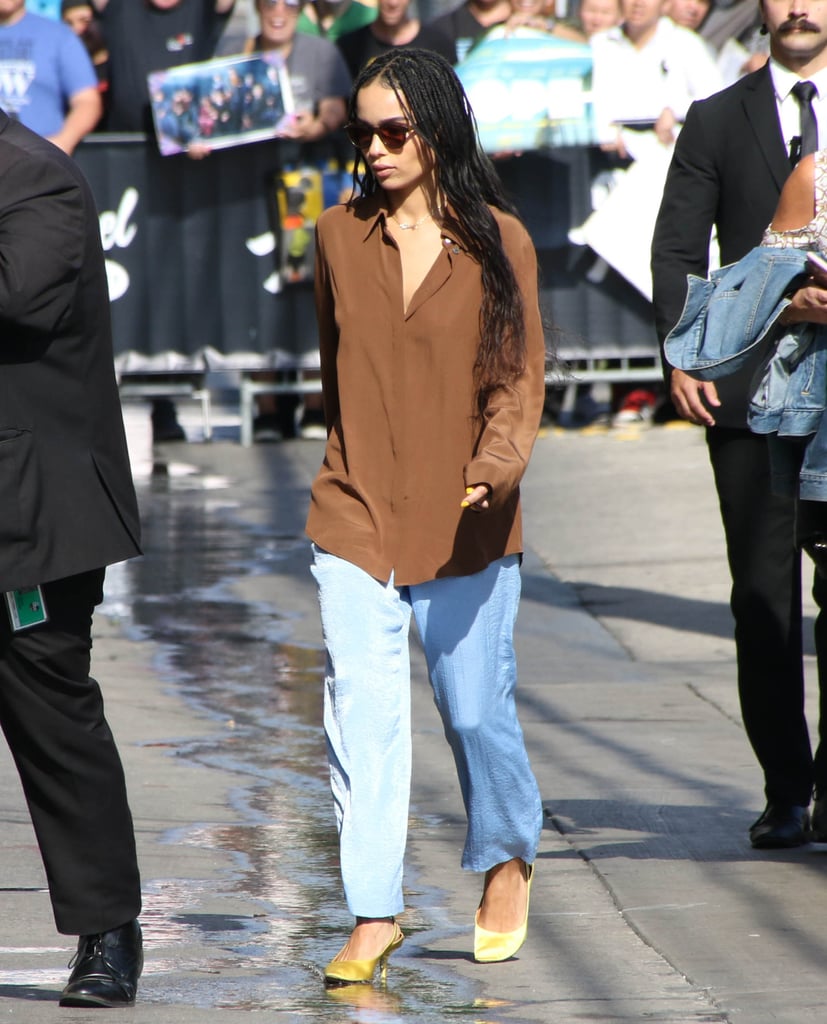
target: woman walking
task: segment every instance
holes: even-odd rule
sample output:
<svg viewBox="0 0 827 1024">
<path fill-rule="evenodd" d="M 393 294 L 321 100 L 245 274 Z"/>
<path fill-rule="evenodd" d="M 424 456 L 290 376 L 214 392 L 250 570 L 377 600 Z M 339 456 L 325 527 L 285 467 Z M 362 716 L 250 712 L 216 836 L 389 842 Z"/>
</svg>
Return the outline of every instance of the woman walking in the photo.
<svg viewBox="0 0 827 1024">
<path fill-rule="evenodd" d="M 540 794 L 529 765 L 515 706 L 516 671 L 512 637 L 520 590 L 521 526 L 518 488 L 536 436 L 543 404 L 545 349 L 538 305 L 536 257 L 529 236 L 504 198 L 492 165 L 480 150 L 468 101 L 448 61 L 429 51 L 399 48 L 375 59 L 358 76 L 350 98 L 347 131 L 357 153 L 354 198 L 323 213 L 317 225 L 316 287 L 327 442 L 323 465 L 314 483 L 308 520 L 327 656 L 325 724 L 345 895 L 357 922 L 346 944 L 324 971 L 327 984 L 367 983 L 404 939 L 395 917 L 403 911 L 402 879 L 411 774 L 409 626 L 412 613 L 422 640 L 436 703 L 452 750 L 468 820 L 462 867 L 486 874 L 475 922 L 475 956 L 478 961 L 507 960 L 525 940 L 530 888 L 542 817 Z"/>
</svg>

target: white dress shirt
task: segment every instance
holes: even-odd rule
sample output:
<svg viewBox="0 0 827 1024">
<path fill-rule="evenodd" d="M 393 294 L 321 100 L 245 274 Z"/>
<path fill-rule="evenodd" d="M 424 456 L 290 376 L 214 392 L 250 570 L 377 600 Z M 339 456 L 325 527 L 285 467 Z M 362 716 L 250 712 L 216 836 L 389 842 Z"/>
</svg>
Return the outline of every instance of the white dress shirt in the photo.
<svg viewBox="0 0 827 1024">
<path fill-rule="evenodd" d="M 668 106 L 678 120 L 683 120 L 691 102 L 722 89 L 722 78 L 715 61 L 705 43 L 695 32 L 676 25 L 666 16 L 659 20 L 654 35 L 643 47 L 636 47 L 619 26 L 596 33 L 591 40 L 593 58 L 592 95 L 598 141 L 611 142 L 617 137 L 617 122 L 654 122 Z"/>
<path fill-rule="evenodd" d="M 817 95 L 811 100 L 819 131 L 819 148 L 827 148 L 827 67 L 804 80 L 796 72 L 783 67 L 772 57 L 769 63 L 775 94 L 782 134 L 787 152 L 790 153 L 792 140 L 801 135 L 800 124 L 800 104 L 791 91 L 794 85 L 801 80 L 811 81 L 817 90 Z"/>
</svg>

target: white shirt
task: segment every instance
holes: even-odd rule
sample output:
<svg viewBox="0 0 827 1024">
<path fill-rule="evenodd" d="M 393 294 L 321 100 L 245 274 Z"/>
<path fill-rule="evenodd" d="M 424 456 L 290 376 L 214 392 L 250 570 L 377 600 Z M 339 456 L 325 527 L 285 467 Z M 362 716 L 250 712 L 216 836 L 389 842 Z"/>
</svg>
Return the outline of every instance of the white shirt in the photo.
<svg viewBox="0 0 827 1024">
<path fill-rule="evenodd" d="M 773 58 L 769 62 L 770 72 L 774 87 L 782 134 L 788 154 L 794 137 L 800 137 L 800 104 L 791 91 L 796 83 L 803 80 L 810 81 L 816 86 L 817 94 L 812 100 L 812 104 L 819 130 L 819 148 L 827 147 L 827 67 L 804 80 L 795 72 L 784 67 Z"/>
<path fill-rule="evenodd" d="M 670 108 L 678 120 L 683 120 L 691 102 L 721 90 L 723 82 L 715 61 L 703 40 L 695 33 L 664 17 L 659 20 L 654 35 L 642 48 L 635 47 L 619 26 L 596 33 L 591 40 L 593 58 L 592 95 L 598 141 L 611 142 L 618 136 L 616 122 L 655 122 L 665 108 Z"/>
</svg>

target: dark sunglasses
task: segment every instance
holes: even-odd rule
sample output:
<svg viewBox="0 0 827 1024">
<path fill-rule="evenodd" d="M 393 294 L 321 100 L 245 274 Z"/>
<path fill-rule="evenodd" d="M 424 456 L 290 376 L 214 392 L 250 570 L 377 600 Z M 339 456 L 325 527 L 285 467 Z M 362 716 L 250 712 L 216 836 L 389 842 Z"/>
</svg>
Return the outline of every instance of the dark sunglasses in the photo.
<svg viewBox="0 0 827 1024">
<path fill-rule="evenodd" d="M 415 127 L 401 121 L 388 121 L 376 126 L 363 121 L 357 120 L 344 125 L 345 131 L 350 141 L 356 148 L 364 151 L 370 148 L 374 135 L 378 135 L 381 142 L 389 150 L 393 151 L 400 150 L 412 134 L 416 132 Z"/>
</svg>

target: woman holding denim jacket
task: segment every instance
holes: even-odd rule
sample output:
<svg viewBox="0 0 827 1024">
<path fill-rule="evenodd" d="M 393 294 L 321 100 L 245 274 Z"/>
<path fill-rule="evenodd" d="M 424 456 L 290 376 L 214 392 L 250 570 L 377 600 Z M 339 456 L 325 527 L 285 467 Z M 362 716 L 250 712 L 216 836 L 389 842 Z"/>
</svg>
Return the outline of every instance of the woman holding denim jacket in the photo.
<svg viewBox="0 0 827 1024">
<path fill-rule="evenodd" d="M 822 149 L 800 161 L 785 185 L 772 222 L 763 239 L 763 244 L 774 247 L 803 249 L 816 252 L 823 263 L 827 250 L 827 150 Z M 825 436 L 827 425 L 822 414 L 821 421 L 802 444 L 796 460 L 799 466 L 801 492 L 796 508 L 796 539 L 800 546 L 812 556 L 821 576 L 827 575 L 827 507 L 822 500 L 808 500 L 809 496 L 822 495 L 827 467 L 825 463 Z M 827 270 L 810 261 L 807 268 L 810 275 L 792 294 L 790 302 L 778 319 L 779 324 L 820 324 L 823 332 L 827 323 Z M 827 355 L 822 335 L 812 344 L 812 356 L 820 361 L 819 376 L 823 380 Z M 818 822 L 817 832 L 827 834 L 827 806 L 819 809 L 819 799 L 827 795 L 818 791 L 815 816 L 825 819 Z M 814 486 L 808 488 L 805 474 L 814 477 Z M 822 390 L 818 397 L 825 403 L 827 396 Z"/>
<path fill-rule="evenodd" d="M 407 633 L 413 613 L 424 648 L 434 695 L 452 749 L 469 824 L 461 866 L 486 875 L 475 923 L 476 960 L 507 960 L 525 940 L 531 877 L 542 821 L 541 801 L 516 715 L 513 628 L 519 597 L 522 538 L 518 488 L 535 439 L 543 406 L 545 349 L 538 304 L 536 256 L 527 233 L 504 199 L 492 166 L 479 149 L 473 115 L 449 62 L 429 51 L 400 49 L 378 57 L 356 78 L 349 106 L 348 134 L 356 149 L 355 197 L 321 215 L 317 226 L 316 289 L 325 413 L 329 435 L 323 465 L 314 483 L 308 520 L 328 661 L 325 691 L 325 725 L 346 900 L 357 922 L 346 944 L 324 971 L 327 985 L 368 982 L 404 939 L 395 918 L 403 911 L 402 878 L 411 772 L 410 686 Z"/>
</svg>

